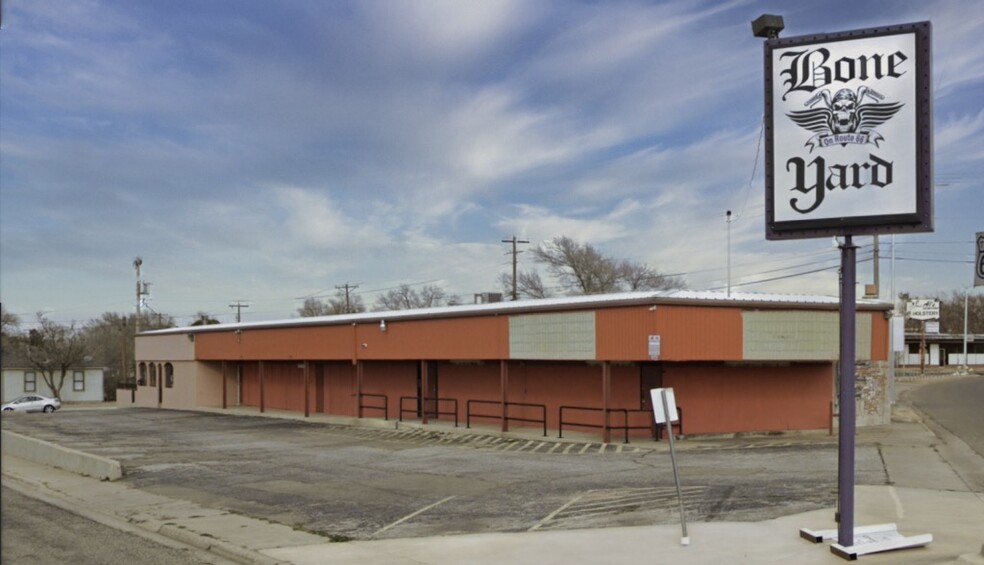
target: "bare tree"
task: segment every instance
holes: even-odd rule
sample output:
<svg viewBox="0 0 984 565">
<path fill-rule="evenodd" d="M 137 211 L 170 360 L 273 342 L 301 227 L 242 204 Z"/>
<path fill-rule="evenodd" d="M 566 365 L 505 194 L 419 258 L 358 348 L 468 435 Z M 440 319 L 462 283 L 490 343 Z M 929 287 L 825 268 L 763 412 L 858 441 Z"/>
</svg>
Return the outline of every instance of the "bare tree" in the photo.
<svg viewBox="0 0 984 565">
<path fill-rule="evenodd" d="M 19 327 L 20 321 L 19 317 L 15 314 L 8 311 L 0 303 L 0 334 L 7 336 L 12 331 Z"/>
<path fill-rule="evenodd" d="M 424 285 L 419 292 L 415 290 L 408 284 L 401 284 L 399 287 L 377 297 L 374 310 L 379 311 L 388 311 L 425 308 L 461 304 L 460 298 L 455 295 L 448 295 L 442 288 L 432 285 Z"/>
<path fill-rule="evenodd" d="M 664 275 L 646 265 L 642 264 L 634 263 L 630 261 L 623 261 L 620 266 L 621 272 L 621 278 L 626 290 L 631 291 L 661 290 L 668 289 L 685 288 L 685 284 L 681 278 Z"/>
<path fill-rule="evenodd" d="M 964 326 L 964 305 L 966 296 L 967 302 L 967 328 L 969 333 L 984 333 L 984 294 L 970 294 L 964 290 L 952 291 L 948 297 L 941 297 L 941 331 L 948 333 L 962 334 Z"/>
<path fill-rule="evenodd" d="M 298 310 L 298 314 L 302 317 L 310 317 L 334 315 L 358 313 L 365 312 L 366 308 L 361 297 L 350 293 L 347 299 L 344 290 L 337 290 L 334 297 L 324 301 L 317 298 L 307 298 Z"/>
<path fill-rule="evenodd" d="M 13 346 L 13 337 L 19 326 L 20 320 L 18 316 L 8 311 L 0 303 L 0 357 L 7 358 L 6 356 L 10 353 Z"/>
<path fill-rule="evenodd" d="M 347 296 L 343 289 L 337 289 L 334 297 L 328 300 L 328 314 L 348 314 L 365 312 L 366 308 L 360 295 L 349 292 Z"/>
<path fill-rule="evenodd" d="M 638 290 L 658 290 L 684 287 L 683 281 L 677 278 L 665 276 L 648 266 L 623 259 L 619 260 L 605 255 L 589 244 L 581 244 L 566 236 L 562 236 L 553 239 L 550 243 L 542 244 L 533 250 L 533 255 L 536 261 L 545 265 L 548 271 L 570 295 L 582 295 L 619 292 Z"/>
<path fill-rule="evenodd" d="M 30 330 L 28 335 L 22 342 L 24 357 L 32 368 L 39 372 L 53 395 L 60 399 L 61 390 L 69 370 L 74 367 L 80 367 L 85 360 L 86 344 L 84 334 L 76 328 L 74 322 L 67 326 L 58 324 L 46 318 L 40 311 L 37 315 L 38 328 Z"/>
<path fill-rule="evenodd" d="M 547 298 L 551 295 L 549 291 L 546 287 L 537 271 L 519 271 L 517 274 L 516 289 L 518 295 L 528 298 L 538 299 Z M 500 276 L 500 284 L 505 294 L 511 295 L 512 291 L 512 279 L 510 273 L 502 273 Z"/>
<path fill-rule="evenodd" d="M 306 298 L 303 304 L 297 311 L 301 317 L 313 317 L 329 315 L 329 306 L 325 302 L 315 298 Z"/>
<path fill-rule="evenodd" d="M 594 294 L 614 292 L 618 291 L 620 268 L 618 262 L 603 255 L 590 244 L 580 244 L 566 236 L 555 238 L 549 243 L 539 245 L 533 251 L 533 256 L 537 262 L 545 264 L 548 271 L 571 294 Z"/>
</svg>

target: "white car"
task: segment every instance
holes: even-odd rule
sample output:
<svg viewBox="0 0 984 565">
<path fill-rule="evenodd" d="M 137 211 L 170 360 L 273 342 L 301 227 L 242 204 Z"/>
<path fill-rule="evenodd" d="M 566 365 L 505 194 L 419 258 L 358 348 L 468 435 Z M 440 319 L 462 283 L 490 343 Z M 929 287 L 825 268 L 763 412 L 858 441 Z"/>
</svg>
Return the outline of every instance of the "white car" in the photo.
<svg viewBox="0 0 984 565">
<path fill-rule="evenodd" d="M 39 395 L 28 395 L 16 399 L 8 403 L 2 405 L 2 412 L 16 411 L 25 412 L 41 412 L 50 413 L 60 408 L 61 404 L 60 399 Z"/>
</svg>

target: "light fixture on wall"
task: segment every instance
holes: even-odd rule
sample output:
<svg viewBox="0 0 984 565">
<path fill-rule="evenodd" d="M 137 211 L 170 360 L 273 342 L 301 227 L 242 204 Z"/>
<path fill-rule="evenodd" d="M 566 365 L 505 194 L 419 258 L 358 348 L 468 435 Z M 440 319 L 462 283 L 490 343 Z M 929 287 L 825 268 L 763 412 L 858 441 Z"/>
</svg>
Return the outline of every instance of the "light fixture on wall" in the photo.
<svg viewBox="0 0 984 565">
<path fill-rule="evenodd" d="M 386 332 L 387 330 L 387 326 L 385 320 L 381 320 L 379 326 L 380 331 L 382 332 Z"/>
</svg>

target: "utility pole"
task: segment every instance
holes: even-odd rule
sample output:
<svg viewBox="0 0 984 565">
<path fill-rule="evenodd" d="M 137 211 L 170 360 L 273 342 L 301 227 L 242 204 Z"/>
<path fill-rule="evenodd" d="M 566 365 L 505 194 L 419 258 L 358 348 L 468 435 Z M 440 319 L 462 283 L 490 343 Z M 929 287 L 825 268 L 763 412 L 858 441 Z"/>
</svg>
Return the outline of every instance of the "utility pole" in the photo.
<svg viewBox="0 0 984 565">
<path fill-rule="evenodd" d="M 139 334 L 143 303 L 144 297 L 149 296 L 149 283 L 145 283 L 141 277 L 142 258 L 138 256 L 132 263 L 136 271 L 136 309 L 135 330 L 135 334 Z"/>
<path fill-rule="evenodd" d="M 347 282 L 343 285 L 335 286 L 336 289 L 344 291 L 345 299 L 345 313 L 353 313 L 352 308 L 350 296 L 351 292 L 358 288 L 359 285 Z"/>
<path fill-rule="evenodd" d="M 243 304 L 241 300 L 237 300 L 236 304 L 230 304 L 229 307 L 232 308 L 236 308 L 237 311 L 236 316 L 236 322 L 239 323 L 241 322 L 241 309 L 250 307 L 248 304 Z"/>
<path fill-rule="evenodd" d="M 515 234 L 511 239 L 505 240 L 500 240 L 504 243 L 511 243 L 512 247 L 511 251 L 512 257 L 512 300 L 514 301 L 518 300 L 517 277 L 517 262 L 518 254 L 522 252 L 517 250 L 517 243 L 527 244 L 531 243 L 527 240 L 518 240 Z"/>
<path fill-rule="evenodd" d="M 731 225 L 733 218 L 731 210 L 726 210 L 727 237 L 727 297 L 730 298 L 731 294 Z"/>
</svg>

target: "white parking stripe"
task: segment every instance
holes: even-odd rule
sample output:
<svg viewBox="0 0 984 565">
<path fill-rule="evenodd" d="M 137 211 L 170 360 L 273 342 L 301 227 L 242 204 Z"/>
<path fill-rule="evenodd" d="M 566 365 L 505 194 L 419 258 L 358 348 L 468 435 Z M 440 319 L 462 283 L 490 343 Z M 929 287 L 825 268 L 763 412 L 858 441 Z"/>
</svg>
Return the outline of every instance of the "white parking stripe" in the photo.
<svg viewBox="0 0 984 565">
<path fill-rule="evenodd" d="M 572 505 L 582 498 L 583 494 L 575 497 L 548 515 L 535 525 L 531 527 L 528 531 L 535 531 L 548 522 L 554 517 L 564 510 Z"/>
<path fill-rule="evenodd" d="M 456 497 L 456 495 L 452 495 L 432 504 L 420 509 L 376 531 L 373 535 L 373 537 L 398 525 L 426 511 L 452 499 Z"/>
</svg>

